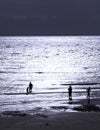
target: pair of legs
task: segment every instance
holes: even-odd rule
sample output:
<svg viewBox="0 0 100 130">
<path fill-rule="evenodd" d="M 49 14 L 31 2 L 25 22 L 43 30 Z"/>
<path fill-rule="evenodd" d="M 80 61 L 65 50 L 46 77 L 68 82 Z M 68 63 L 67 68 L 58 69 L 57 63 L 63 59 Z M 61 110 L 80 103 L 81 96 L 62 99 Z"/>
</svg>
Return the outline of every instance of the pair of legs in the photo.
<svg viewBox="0 0 100 130">
<path fill-rule="evenodd" d="M 69 93 L 69 100 L 72 100 L 72 93 Z"/>
<path fill-rule="evenodd" d="M 31 89 L 28 87 L 27 86 L 26 92 L 27 94 L 32 93 L 32 89 Z"/>
</svg>

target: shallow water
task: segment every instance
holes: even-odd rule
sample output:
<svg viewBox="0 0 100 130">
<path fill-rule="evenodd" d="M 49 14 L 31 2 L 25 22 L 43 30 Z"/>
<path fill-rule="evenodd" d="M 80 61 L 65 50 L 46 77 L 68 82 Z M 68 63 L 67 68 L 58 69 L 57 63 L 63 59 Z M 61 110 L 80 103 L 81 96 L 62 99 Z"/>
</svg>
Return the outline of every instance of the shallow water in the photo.
<svg viewBox="0 0 100 130">
<path fill-rule="evenodd" d="M 50 109 L 51 106 L 70 106 L 68 103 L 68 96 L 67 91 L 69 84 L 73 84 L 72 86 L 74 91 L 73 95 L 73 99 L 77 100 L 86 98 L 86 88 L 89 87 L 93 88 L 91 94 L 91 98 L 100 98 L 99 86 L 100 88 L 100 61 L 99 63 L 100 57 L 100 36 L 70 36 L 68 37 L 0 37 L 0 112 L 4 111 L 21 110 L 25 111 L 39 109 L 39 108 L 44 109 Z M 33 83 L 33 93 L 35 94 L 26 95 L 26 89 L 30 81 Z M 90 82 L 91 84 L 86 84 Z M 93 83 L 98 83 L 94 85 Z"/>
</svg>

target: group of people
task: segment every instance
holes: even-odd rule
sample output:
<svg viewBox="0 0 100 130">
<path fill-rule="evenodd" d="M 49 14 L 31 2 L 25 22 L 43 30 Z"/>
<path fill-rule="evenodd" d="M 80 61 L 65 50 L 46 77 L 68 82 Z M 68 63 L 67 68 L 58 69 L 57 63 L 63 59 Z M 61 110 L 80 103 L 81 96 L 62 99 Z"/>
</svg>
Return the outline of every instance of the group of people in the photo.
<svg viewBox="0 0 100 130">
<path fill-rule="evenodd" d="M 70 100 L 72 100 L 72 89 L 71 84 L 68 89 L 69 99 Z M 90 97 L 90 92 L 91 88 L 89 86 L 87 89 L 87 98 L 89 101 Z"/>
<path fill-rule="evenodd" d="M 26 92 L 27 94 L 32 93 L 33 84 L 30 82 L 29 85 L 29 87 L 27 87 Z M 70 85 L 68 89 L 69 99 L 70 100 L 72 100 L 72 86 Z M 91 88 L 89 86 L 87 89 L 87 99 L 90 99 L 90 92 Z"/>
</svg>

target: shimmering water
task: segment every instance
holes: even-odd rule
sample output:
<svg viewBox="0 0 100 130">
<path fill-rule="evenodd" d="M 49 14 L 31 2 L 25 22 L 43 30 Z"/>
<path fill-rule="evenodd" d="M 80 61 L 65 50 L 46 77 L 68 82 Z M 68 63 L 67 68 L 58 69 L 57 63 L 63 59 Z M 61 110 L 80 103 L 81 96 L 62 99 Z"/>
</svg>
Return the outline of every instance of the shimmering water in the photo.
<svg viewBox="0 0 100 130">
<path fill-rule="evenodd" d="M 40 109 L 38 108 L 48 109 L 52 106 L 68 106 L 68 94 L 66 93 L 69 85 L 65 84 L 77 84 L 72 86 L 75 93 L 73 93 L 73 99 L 82 99 L 86 98 L 86 94 L 80 91 L 87 91 L 84 89 L 88 87 L 97 88 L 92 90 L 92 98 L 96 98 L 100 97 L 100 93 L 99 90 L 100 84 L 82 85 L 80 83 L 84 84 L 91 83 L 100 83 L 100 36 L 72 36 L 68 37 L 0 37 L 0 111 L 17 110 L 25 110 L 23 111 L 31 110 Z M 31 80 L 34 86 L 33 91 L 34 94 L 26 95 L 26 88 Z M 45 93 L 49 91 L 51 93 Z"/>
</svg>

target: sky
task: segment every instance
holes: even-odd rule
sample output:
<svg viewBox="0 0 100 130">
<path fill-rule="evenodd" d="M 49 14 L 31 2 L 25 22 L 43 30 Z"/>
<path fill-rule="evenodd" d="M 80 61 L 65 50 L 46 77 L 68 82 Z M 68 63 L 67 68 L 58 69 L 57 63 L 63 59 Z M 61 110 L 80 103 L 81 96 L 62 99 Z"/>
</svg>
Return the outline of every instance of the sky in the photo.
<svg viewBox="0 0 100 130">
<path fill-rule="evenodd" d="M 100 0 L 0 0 L 0 35 L 100 35 Z"/>
</svg>

